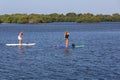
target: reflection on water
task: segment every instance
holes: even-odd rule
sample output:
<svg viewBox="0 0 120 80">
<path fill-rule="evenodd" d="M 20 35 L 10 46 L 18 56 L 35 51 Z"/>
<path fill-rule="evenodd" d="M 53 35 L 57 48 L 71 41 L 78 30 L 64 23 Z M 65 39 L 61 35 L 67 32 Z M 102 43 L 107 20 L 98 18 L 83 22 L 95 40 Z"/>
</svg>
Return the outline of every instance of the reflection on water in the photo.
<svg viewBox="0 0 120 80">
<path fill-rule="evenodd" d="M 23 48 L 21 44 L 19 47 L 18 45 L 18 50 L 19 54 L 23 54 L 24 50 L 23 52 Z"/>
<path fill-rule="evenodd" d="M 65 52 L 68 56 L 69 54 L 69 48 L 65 48 Z"/>
<path fill-rule="evenodd" d="M 18 46 L 17 50 L 18 48 L 18 63 L 20 66 L 21 68 L 21 66 L 23 63 L 22 64 L 23 54 L 24 56 L 23 52 L 24 54 L 23 46 Z"/>
</svg>

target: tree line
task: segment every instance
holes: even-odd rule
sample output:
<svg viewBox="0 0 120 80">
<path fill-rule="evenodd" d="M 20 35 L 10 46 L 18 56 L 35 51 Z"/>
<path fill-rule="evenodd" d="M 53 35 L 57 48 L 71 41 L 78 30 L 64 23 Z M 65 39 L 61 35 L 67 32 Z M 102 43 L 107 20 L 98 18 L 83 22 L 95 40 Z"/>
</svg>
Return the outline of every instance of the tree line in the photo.
<svg viewBox="0 0 120 80">
<path fill-rule="evenodd" d="M 85 23 L 89 23 L 104 22 L 120 22 L 120 14 L 116 13 L 115 13 L 111 15 L 107 15 L 99 14 L 95 15 L 90 13 L 86 13 L 82 14 L 83 13 L 77 14 L 73 12 L 65 14 L 59 14 L 55 13 L 51 14 L 8 14 L 0 15 L 0 23 L 17 23 L 21 24 L 32 23 L 30 24 L 37 23 L 43 23 L 58 22 L 72 22 Z"/>
</svg>

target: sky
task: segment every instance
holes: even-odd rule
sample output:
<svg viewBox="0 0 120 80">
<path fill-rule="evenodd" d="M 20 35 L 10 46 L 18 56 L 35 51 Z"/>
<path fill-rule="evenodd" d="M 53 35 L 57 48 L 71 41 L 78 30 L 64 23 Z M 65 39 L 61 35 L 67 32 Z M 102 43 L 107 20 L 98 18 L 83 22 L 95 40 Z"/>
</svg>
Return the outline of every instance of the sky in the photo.
<svg viewBox="0 0 120 80">
<path fill-rule="evenodd" d="M 120 0 L 0 0 L 0 15 L 5 14 L 14 14 L 18 13 L 25 14 L 33 14 L 31 13 L 38 14 L 53 14 L 51 13 L 66 14 L 72 12 L 79 14 L 80 13 L 84 13 L 101 14 L 110 14 L 119 13 L 120 15 Z"/>
</svg>

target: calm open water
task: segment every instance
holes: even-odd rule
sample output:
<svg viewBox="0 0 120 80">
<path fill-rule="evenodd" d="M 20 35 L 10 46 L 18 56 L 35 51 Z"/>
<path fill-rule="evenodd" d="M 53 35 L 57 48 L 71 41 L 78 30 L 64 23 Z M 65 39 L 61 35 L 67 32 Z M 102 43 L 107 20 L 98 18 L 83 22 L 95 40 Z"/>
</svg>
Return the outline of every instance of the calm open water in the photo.
<svg viewBox="0 0 120 80">
<path fill-rule="evenodd" d="M 107 23 L 86 23 L 88 24 L 80 23 L 56 23 L 36 24 L 0 24 L 0 80 L 120 80 L 120 22 L 111 22 Z M 85 45 L 85 47 L 83 48 L 69 49 L 56 49 L 51 46 L 58 45 L 64 45 L 64 36 L 63 36 L 65 31 L 69 31 L 70 33 L 70 39 L 69 37 L 70 45 L 74 43 L 77 45 Z M 23 42 L 26 43 L 36 43 L 36 45 L 35 46 L 31 46 L 25 47 L 26 46 L 18 47 L 9 47 L 4 45 L 7 43 L 18 43 L 17 37 L 20 31 L 24 31 Z"/>
</svg>

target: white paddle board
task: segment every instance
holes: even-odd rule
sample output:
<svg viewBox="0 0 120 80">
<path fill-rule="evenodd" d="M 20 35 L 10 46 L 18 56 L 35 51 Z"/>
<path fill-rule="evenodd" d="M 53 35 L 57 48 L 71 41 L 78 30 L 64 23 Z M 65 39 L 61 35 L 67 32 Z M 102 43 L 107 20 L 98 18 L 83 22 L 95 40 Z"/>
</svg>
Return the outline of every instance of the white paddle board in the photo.
<svg viewBox="0 0 120 80">
<path fill-rule="evenodd" d="M 20 44 L 6 44 L 6 46 L 32 46 L 36 44 L 37 43 L 24 43 Z"/>
</svg>

